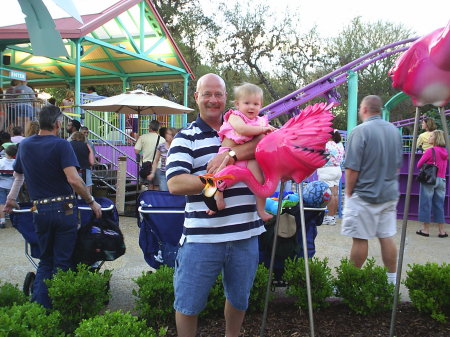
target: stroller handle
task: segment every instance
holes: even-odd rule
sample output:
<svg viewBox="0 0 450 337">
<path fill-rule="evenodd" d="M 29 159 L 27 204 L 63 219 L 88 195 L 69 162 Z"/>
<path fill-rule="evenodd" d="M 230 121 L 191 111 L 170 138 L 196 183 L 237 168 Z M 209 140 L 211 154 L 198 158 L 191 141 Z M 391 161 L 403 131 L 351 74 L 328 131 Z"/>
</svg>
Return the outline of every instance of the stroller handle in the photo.
<svg viewBox="0 0 450 337">
<path fill-rule="evenodd" d="M 147 209 L 152 207 L 145 207 L 139 206 L 138 210 L 140 214 L 141 213 L 147 214 L 152 213 L 160 213 L 158 214 L 164 213 L 168 213 L 172 214 L 177 213 L 185 213 L 184 209 L 180 210 L 181 209 L 175 210 L 176 209 L 170 210 L 164 210 L 155 206 L 153 210 L 151 209 Z"/>
<path fill-rule="evenodd" d="M 13 209 L 13 213 L 22 213 L 31 212 L 31 208 L 27 208 L 23 209 Z M 114 207 L 114 205 L 110 205 L 110 206 L 103 208 L 102 206 L 101 210 L 104 211 L 109 211 L 113 209 Z M 91 208 L 87 206 L 79 206 L 78 209 L 81 210 L 91 210 Z"/>
</svg>

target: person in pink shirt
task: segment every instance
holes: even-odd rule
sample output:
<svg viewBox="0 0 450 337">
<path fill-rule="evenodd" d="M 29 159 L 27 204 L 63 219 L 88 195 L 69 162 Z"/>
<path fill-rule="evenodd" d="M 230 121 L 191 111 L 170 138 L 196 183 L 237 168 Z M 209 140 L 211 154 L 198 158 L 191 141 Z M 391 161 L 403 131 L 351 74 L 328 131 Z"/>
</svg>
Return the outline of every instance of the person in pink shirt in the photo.
<svg viewBox="0 0 450 337">
<path fill-rule="evenodd" d="M 434 163 L 438 168 L 436 183 L 434 185 L 428 184 L 420 183 L 419 206 L 419 221 L 423 222 L 422 228 L 415 232 L 417 234 L 425 237 L 429 237 L 429 230 L 431 219 L 431 213 L 433 213 L 434 222 L 438 224 L 439 231 L 438 238 L 445 238 L 449 236 L 444 229 L 445 218 L 444 215 L 444 203 L 446 188 L 446 184 L 445 175 L 447 170 L 448 152 L 445 146 L 445 140 L 443 130 L 436 130 L 431 133 L 428 141 L 434 147 L 427 149 L 417 164 L 417 168 L 421 168 L 423 164 Z"/>
<path fill-rule="evenodd" d="M 263 90 L 256 85 L 249 83 L 245 83 L 234 88 L 235 99 L 234 104 L 237 110 L 230 110 L 224 114 L 224 121 L 218 133 L 222 142 L 218 153 L 229 151 L 235 144 L 242 144 L 251 140 L 256 136 L 266 134 L 277 129 L 268 124 L 268 120 L 267 116 L 260 117 L 259 112 L 262 106 L 263 100 Z M 252 172 L 259 183 L 264 183 L 264 177 L 256 160 L 244 161 L 239 161 L 235 158 L 236 162 L 235 165 L 247 167 Z M 256 206 L 258 214 L 263 221 L 267 221 L 273 216 L 265 211 L 265 198 L 256 197 Z M 226 207 L 223 196 L 223 192 L 218 190 L 214 196 L 219 211 Z M 210 215 L 216 214 L 212 209 L 206 212 Z"/>
</svg>

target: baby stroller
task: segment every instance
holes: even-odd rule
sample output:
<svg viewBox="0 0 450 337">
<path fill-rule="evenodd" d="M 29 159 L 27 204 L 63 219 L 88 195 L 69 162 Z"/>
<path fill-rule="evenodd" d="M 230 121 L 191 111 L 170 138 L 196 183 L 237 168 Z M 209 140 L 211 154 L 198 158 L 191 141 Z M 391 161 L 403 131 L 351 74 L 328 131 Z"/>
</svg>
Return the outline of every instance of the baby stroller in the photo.
<svg viewBox="0 0 450 337">
<path fill-rule="evenodd" d="M 143 252 L 145 261 L 153 268 L 157 269 L 164 264 L 174 268 L 176 255 L 178 250 L 178 243 L 182 234 L 184 220 L 185 196 L 169 194 L 169 192 L 148 190 L 140 194 L 138 198 L 139 225 L 140 229 L 139 244 Z"/>
<path fill-rule="evenodd" d="M 286 235 L 282 235 L 279 228 L 273 271 L 274 276 L 272 286 L 285 286 L 282 277 L 284 270 L 284 262 L 286 258 L 304 257 L 302 243 L 301 220 L 299 202 L 287 202 L 286 207 L 283 201 L 281 213 L 282 220 L 287 221 L 286 218 L 290 217 L 294 223 L 295 220 L 294 229 Z M 325 213 L 325 208 L 314 208 L 305 206 L 304 209 L 306 236 L 308 258 L 314 257 L 315 253 L 315 239 L 317 235 L 317 226 L 321 226 Z M 259 239 L 260 255 L 260 263 L 263 263 L 269 269 L 273 244 L 276 215 L 271 220 L 265 223 L 266 232 L 260 235 Z M 298 201 L 298 195 L 291 192 L 287 193 L 285 191 L 284 198 L 285 202 L 287 200 L 286 195 L 293 196 Z M 273 205 L 271 205 L 272 213 L 276 213 L 278 201 Z M 267 208 L 268 202 L 266 202 L 266 210 Z"/>
<path fill-rule="evenodd" d="M 32 265 L 37 269 L 38 263 L 34 260 L 39 258 L 40 252 L 37 236 L 34 229 L 33 220 L 33 215 L 31 209 L 33 205 L 32 203 L 20 203 L 20 209 L 16 209 L 11 213 L 10 218 L 12 224 L 22 235 L 25 241 L 25 255 Z M 117 224 L 119 223 L 119 217 L 115 206 L 109 198 L 95 198 L 96 202 L 101 205 L 103 214 L 113 221 Z M 92 216 L 91 208 L 82 200 L 77 200 L 80 222 L 81 226 L 86 225 L 90 220 Z M 32 295 L 35 276 L 35 272 L 28 272 L 25 278 L 23 287 L 23 291 L 26 296 Z M 96 270 L 100 269 L 104 262 L 103 260 L 93 266 Z"/>
</svg>

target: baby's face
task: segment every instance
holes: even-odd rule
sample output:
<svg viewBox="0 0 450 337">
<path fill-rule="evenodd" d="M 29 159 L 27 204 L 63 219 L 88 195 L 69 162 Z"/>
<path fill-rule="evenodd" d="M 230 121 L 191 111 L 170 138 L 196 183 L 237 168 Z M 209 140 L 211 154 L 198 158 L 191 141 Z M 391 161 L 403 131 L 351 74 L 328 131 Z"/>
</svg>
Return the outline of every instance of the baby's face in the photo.
<svg viewBox="0 0 450 337">
<path fill-rule="evenodd" d="M 256 118 L 258 115 L 262 105 L 262 100 L 260 96 L 258 95 L 249 95 L 251 96 L 243 97 L 235 102 L 236 106 L 236 108 L 240 111 L 247 117 L 251 119 Z"/>
</svg>

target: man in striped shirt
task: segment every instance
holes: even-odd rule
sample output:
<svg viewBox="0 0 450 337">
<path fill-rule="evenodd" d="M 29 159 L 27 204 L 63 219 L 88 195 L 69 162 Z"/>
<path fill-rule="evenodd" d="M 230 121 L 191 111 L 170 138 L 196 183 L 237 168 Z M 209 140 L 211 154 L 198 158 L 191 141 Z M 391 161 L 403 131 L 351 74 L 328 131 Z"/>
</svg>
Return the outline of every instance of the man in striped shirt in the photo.
<svg viewBox="0 0 450 337">
<path fill-rule="evenodd" d="M 265 231 L 263 224 L 257 215 L 254 196 L 244 183 L 240 182 L 223 192 L 227 208 L 211 216 L 206 213 L 208 209 L 203 200 L 201 193 L 204 186 L 198 176 L 210 172 L 214 173 L 222 163 L 233 164 L 236 159 L 245 160 L 254 158 L 254 150 L 259 138 L 245 144 L 234 147 L 227 153 L 216 155 L 221 143 L 217 132 L 222 124 L 227 96 L 225 84 L 222 78 L 214 74 L 206 74 L 198 80 L 197 89 L 194 95 L 199 111 L 199 117 L 187 127 L 178 133 L 171 144 L 166 166 L 169 191 L 174 194 L 182 194 L 187 195 L 184 226 L 177 258 L 174 280 L 176 320 L 179 337 L 195 337 L 197 328 L 197 317 L 206 304 L 209 292 L 219 273 L 222 272 L 226 299 L 225 306 L 225 335 L 229 337 L 238 336 L 248 304 L 248 299 L 259 260 L 258 245 L 258 235 Z"/>
</svg>

